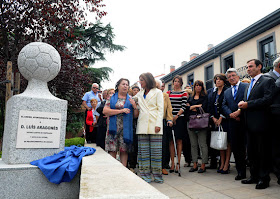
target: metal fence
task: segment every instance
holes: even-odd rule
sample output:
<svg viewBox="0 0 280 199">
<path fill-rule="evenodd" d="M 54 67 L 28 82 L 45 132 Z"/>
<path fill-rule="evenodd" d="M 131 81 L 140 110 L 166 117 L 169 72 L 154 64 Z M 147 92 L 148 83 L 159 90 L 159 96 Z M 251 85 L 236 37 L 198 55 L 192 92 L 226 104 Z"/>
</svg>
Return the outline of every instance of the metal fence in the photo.
<svg viewBox="0 0 280 199">
<path fill-rule="evenodd" d="M 280 53 L 279 53 L 266 57 L 263 61 L 262 59 L 263 65 L 263 72 L 267 72 L 271 69 L 273 68 L 273 63 L 280 55 Z"/>
<path fill-rule="evenodd" d="M 280 53 L 276 53 L 278 54 L 271 55 L 270 57 L 266 57 L 263 61 L 262 59 L 263 67 L 262 72 L 265 73 L 272 69 L 273 67 L 273 63 L 279 56 L 280 58 Z M 236 69 L 240 76 L 240 79 L 246 78 L 250 78 L 250 77 L 247 73 L 247 65 L 241 67 L 237 69 Z"/>
</svg>

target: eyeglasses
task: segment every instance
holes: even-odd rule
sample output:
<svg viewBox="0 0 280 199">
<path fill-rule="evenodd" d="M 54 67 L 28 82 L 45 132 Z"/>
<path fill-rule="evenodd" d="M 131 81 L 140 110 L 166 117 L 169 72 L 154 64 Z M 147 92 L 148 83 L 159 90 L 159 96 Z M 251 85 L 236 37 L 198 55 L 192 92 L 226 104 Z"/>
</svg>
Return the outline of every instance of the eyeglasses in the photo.
<svg viewBox="0 0 280 199">
<path fill-rule="evenodd" d="M 94 89 L 99 89 L 96 87 L 91 87 Z"/>
</svg>

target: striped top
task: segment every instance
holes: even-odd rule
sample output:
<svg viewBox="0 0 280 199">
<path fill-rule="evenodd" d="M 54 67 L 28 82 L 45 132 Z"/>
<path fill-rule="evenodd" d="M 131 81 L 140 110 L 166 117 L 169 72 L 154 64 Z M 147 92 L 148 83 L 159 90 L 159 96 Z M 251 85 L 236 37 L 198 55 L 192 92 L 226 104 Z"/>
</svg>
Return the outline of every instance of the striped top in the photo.
<svg viewBox="0 0 280 199">
<path fill-rule="evenodd" d="M 186 105 L 188 97 L 188 96 L 187 92 L 183 91 L 167 91 L 167 94 L 169 94 L 170 102 L 171 100 L 172 110 L 173 108 L 172 113 L 173 116 L 177 115 L 180 110 L 181 109 L 186 110 Z M 184 112 L 179 116 L 184 116 Z"/>
</svg>

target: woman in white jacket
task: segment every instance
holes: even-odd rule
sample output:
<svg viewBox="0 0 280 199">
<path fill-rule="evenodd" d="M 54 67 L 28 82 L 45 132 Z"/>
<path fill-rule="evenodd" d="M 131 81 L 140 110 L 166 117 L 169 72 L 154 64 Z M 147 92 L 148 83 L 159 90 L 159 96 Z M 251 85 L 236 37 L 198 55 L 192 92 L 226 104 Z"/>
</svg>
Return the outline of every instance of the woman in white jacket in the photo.
<svg viewBox="0 0 280 199">
<path fill-rule="evenodd" d="M 140 174 L 142 178 L 147 182 L 152 182 L 152 174 L 155 182 L 159 183 L 163 183 L 162 174 L 162 136 L 163 104 L 163 95 L 161 90 L 157 89 L 155 79 L 151 73 L 144 73 L 139 76 L 139 78 L 142 89 L 136 96 L 138 100 L 139 110 L 140 108 L 139 114 L 136 133 L 138 137 L 138 159 Z"/>
</svg>

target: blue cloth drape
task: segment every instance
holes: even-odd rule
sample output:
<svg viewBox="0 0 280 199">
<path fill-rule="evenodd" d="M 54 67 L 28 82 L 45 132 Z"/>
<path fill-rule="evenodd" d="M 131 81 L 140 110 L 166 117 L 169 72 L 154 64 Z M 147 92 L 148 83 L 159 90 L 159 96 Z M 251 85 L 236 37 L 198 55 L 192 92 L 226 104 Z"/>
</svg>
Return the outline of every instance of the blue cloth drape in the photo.
<svg viewBox="0 0 280 199">
<path fill-rule="evenodd" d="M 95 153 L 96 149 L 89 147 L 79 147 L 72 145 L 74 146 L 66 147 L 65 146 L 65 150 L 51 156 L 46 157 L 38 160 L 32 161 L 30 164 L 34 165 L 39 167 L 39 168 L 51 183 L 59 184 L 62 182 L 70 182 L 75 176 L 78 170 L 83 157 L 89 155 L 91 155 Z"/>
<path fill-rule="evenodd" d="M 130 144 L 133 142 L 133 109 L 132 105 L 129 100 L 130 96 L 127 94 L 126 100 L 124 106 L 124 108 L 128 108 L 130 109 L 130 113 L 126 114 L 123 114 L 123 135 L 124 141 L 125 143 Z M 109 119 L 109 133 L 112 135 L 116 135 L 117 129 L 117 115 L 111 115 Z M 116 105 L 118 98 L 118 92 L 111 97 L 110 102 L 110 108 L 112 109 L 116 109 L 115 105 Z"/>
</svg>

